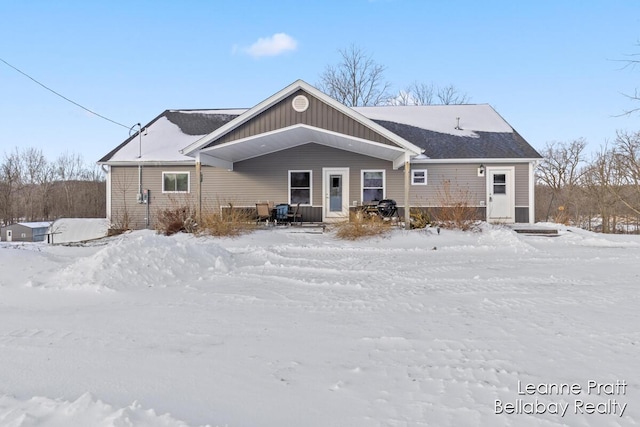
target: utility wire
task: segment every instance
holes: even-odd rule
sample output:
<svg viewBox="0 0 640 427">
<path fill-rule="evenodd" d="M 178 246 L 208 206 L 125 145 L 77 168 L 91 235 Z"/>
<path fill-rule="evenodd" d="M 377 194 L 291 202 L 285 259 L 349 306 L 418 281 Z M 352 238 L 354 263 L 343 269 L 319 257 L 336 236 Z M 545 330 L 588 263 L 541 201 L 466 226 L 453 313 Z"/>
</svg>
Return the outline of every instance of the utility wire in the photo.
<svg viewBox="0 0 640 427">
<path fill-rule="evenodd" d="M 0 61 L 21 74 L 28 78 L 42 87 L 47 90 L 69 102 L 75 105 L 92 114 L 110 122 L 125 128 L 130 129 L 130 127 L 118 122 L 108 118 L 96 112 L 91 110 L 72 100 L 59 93 L 40 82 L 26 73 L 17 68 L 6 61 L 0 57 Z"/>
</svg>

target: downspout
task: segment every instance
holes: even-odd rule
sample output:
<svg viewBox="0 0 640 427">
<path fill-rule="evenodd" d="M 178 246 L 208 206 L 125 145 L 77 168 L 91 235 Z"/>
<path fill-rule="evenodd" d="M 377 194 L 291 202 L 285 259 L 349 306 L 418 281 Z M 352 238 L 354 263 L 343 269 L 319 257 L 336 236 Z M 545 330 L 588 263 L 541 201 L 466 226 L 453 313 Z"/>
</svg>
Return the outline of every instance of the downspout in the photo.
<svg viewBox="0 0 640 427">
<path fill-rule="evenodd" d="M 196 156 L 195 170 L 196 180 L 196 220 L 198 224 L 202 224 L 202 193 L 201 189 L 202 185 L 202 181 L 201 166 L 200 155 L 199 152 Z"/>
</svg>

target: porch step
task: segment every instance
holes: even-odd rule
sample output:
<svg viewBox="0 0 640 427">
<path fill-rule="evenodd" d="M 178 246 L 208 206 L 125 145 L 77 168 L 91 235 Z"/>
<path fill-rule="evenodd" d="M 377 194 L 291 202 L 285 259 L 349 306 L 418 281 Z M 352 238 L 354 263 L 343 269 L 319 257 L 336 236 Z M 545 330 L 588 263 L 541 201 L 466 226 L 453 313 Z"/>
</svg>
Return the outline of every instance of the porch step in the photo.
<svg viewBox="0 0 640 427">
<path fill-rule="evenodd" d="M 287 227 L 287 231 L 293 233 L 304 233 L 321 234 L 325 232 L 326 225 L 321 223 L 302 223 L 300 224 L 292 224 L 291 226 Z"/>
<path fill-rule="evenodd" d="M 544 226 L 533 225 L 525 224 L 514 224 L 509 226 L 516 232 L 520 234 L 535 235 L 554 236 L 558 236 L 558 229 L 550 227 Z"/>
</svg>

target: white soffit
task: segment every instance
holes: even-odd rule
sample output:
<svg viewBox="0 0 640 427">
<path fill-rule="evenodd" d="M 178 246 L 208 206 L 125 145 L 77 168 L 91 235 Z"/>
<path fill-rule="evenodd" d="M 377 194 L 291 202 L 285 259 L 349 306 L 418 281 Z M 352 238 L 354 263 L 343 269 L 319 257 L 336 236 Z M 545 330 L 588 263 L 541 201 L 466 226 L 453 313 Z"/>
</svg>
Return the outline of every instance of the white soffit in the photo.
<svg viewBox="0 0 640 427">
<path fill-rule="evenodd" d="M 237 162 L 253 158 L 310 143 L 315 143 L 338 149 L 352 152 L 385 160 L 392 161 L 405 152 L 402 148 L 361 139 L 342 134 L 304 125 L 297 125 L 262 134 L 251 137 L 226 143 L 204 149 L 202 153 L 230 162 Z"/>
</svg>

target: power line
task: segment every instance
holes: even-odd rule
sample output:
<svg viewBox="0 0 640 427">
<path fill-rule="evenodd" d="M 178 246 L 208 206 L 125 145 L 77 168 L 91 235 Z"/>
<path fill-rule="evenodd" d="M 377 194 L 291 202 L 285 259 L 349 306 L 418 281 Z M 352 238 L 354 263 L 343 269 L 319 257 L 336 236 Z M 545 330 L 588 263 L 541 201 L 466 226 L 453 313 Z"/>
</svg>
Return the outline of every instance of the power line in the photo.
<svg viewBox="0 0 640 427">
<path fill-rule="evenodd" d="M 28 78 L 42 87 L 47 90 L 82 109 L 92 114 L 110 122 L 125 128 L 130 129 L 130 127 L 106 117 L 96 112 L 89 109 L 74 101 L 70 99 L 50 88 L 16 67 L 12 65 L 0 57 L 0 61 L 21 74 Z"/>
</svg>

